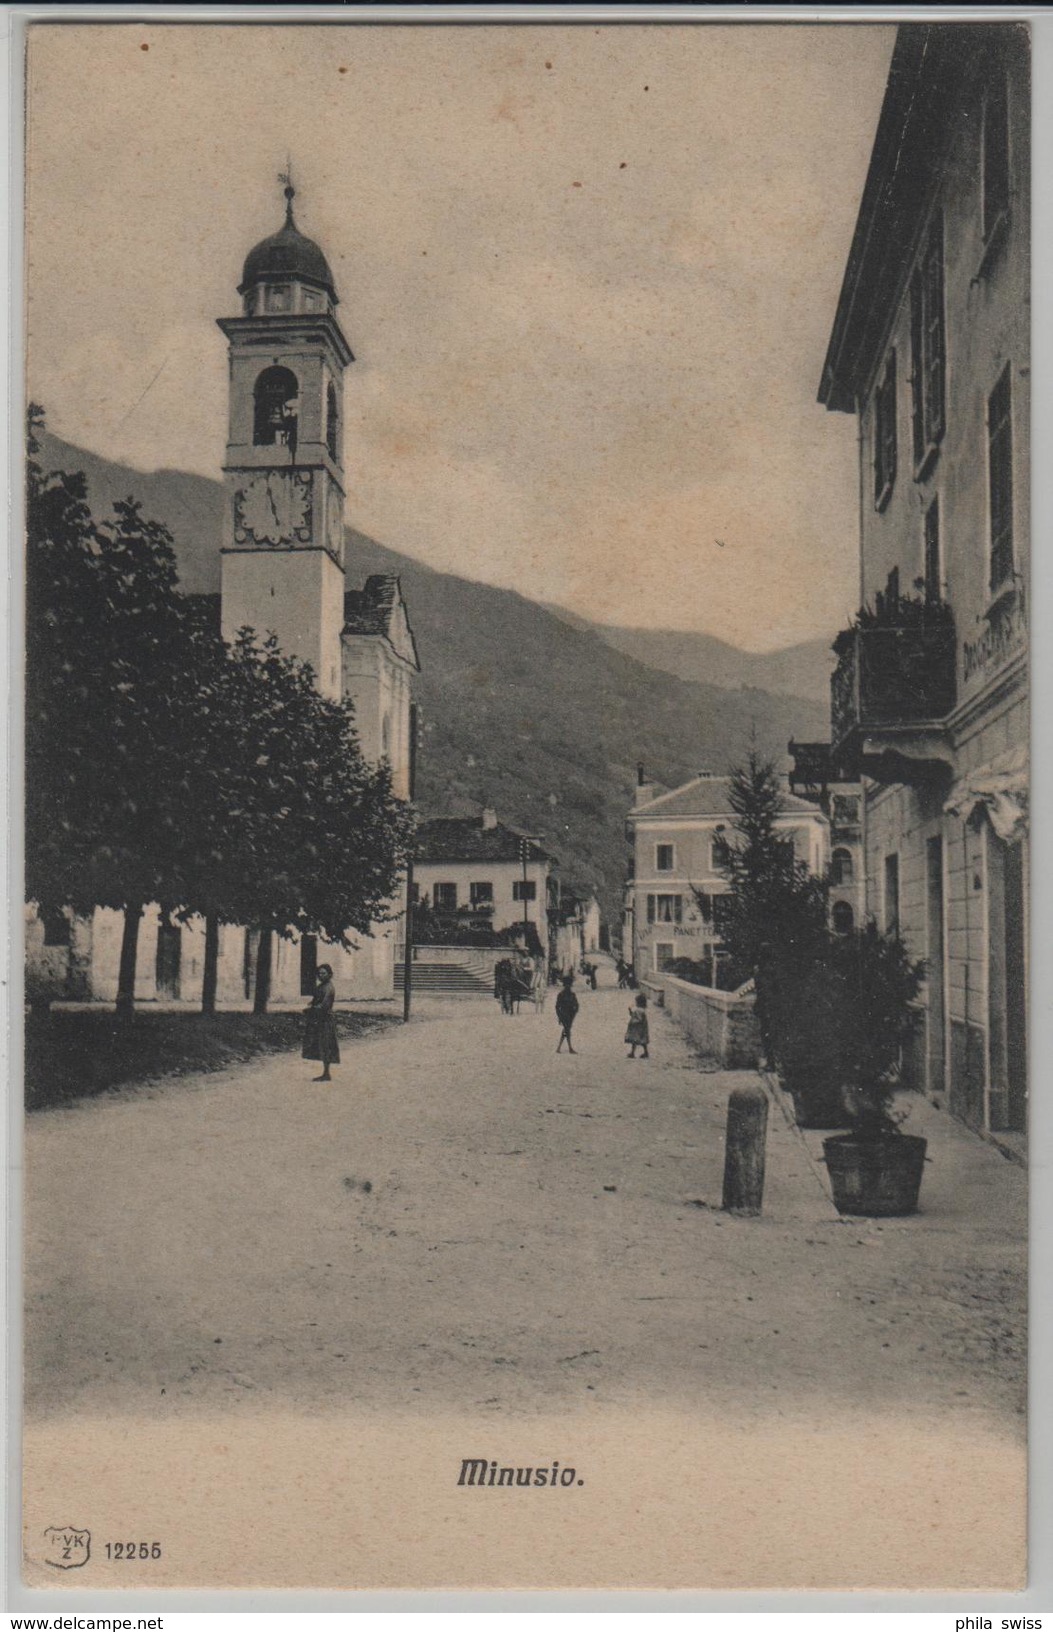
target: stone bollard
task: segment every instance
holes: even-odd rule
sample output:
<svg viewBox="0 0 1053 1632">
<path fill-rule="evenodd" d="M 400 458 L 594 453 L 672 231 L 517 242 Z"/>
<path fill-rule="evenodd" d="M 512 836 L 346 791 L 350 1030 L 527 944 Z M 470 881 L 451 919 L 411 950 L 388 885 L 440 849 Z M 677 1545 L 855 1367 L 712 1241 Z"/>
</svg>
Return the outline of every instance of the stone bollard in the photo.
<svg viewBox="0 0 1053 1632">
<path fill-rule="evenodd" d="M 728 1101 L 722 1207 L 725 1211 L 743 1216 L 757 1216 L 761 1215 L 765 1170 L 765 1148 L 768 1113 L 768 1096 L 762 1087 L 752 1087 L 732 1090 Z"/>
</svg>

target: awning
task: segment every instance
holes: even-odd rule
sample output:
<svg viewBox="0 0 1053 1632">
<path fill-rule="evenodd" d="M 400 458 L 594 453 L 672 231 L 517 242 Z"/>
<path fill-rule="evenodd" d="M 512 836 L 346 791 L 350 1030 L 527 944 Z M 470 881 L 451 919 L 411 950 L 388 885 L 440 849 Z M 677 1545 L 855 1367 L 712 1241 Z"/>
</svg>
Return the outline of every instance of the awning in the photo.
<svg viewBox="0 0 1053 1632">
<path fill-rule="evenodd" d="M 966 821 L 981 807 L 985 810 L 995 834 L 1006 843 L 1025 836 L 1029 829 L 1029 764 L 1027 748 L 1022 746 L 1007 751 L 955 782 L 943 807 L 946 814 L 958 816 Z"/>
</svg>

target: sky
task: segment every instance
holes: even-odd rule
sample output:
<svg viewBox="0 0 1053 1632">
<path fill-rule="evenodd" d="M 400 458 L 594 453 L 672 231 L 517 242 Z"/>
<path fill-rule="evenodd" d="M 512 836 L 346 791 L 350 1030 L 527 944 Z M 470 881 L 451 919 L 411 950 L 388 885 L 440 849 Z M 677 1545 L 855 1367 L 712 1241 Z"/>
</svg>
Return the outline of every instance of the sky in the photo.
<svg viewBox="0 0 1053 1632">
<path fill-rule="evenodd" d="M 858 483 L 855 422 L 816 403 L 818 382 L 884 90 L 895 30 L 883 25 L 358 26 L 354 25 L 35 25 L 30 29 L 27 201 L 28 386 L 57 435 L 140 469 L 176 468 L 219 477 L 226 433 L 226 349 L 214 319 L 237 313 L 242 258 L 283 220 L 279 173 L 292 156 L 298 226 L 325 249 L 340 295 L 339 317 L 356 355 L 344 393 L 349 523 L 428 565 L 558 603 L 599 622 L 706 631 L 747 649 L 767 650 L 836 632 L 856 607 Z"/>
</svg>

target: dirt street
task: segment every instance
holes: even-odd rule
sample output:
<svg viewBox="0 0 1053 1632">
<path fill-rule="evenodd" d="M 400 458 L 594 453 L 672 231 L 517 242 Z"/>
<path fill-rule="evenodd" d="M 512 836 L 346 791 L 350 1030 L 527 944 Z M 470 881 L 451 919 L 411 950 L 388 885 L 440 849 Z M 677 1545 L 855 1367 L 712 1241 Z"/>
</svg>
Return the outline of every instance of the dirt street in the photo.
<svg viewBox="0 0 1053 1632">
<path fill-rule="evenodd" d="M 771 1107 L 765 1218 L 738 1221 L 719 1212 L 726 1096 L 741 1076 L 705 1072 L 663 1014 L 652 1011 L 652 1059 L 629 1061 L 622 1043 L 629 993 L 583 990 L 574 1057 L 557 1056 L 554 1009 L 505 1018 L 489 1000 L 422 1000 L 413 1023 L 349 1045 L 331 1086 L 312 1083 L 312 1066 L 293 1055 L 32 1116 L 27 1132 L 27 1394 L 34 1415 L 322 1410 L 459 1411 L 498 1418 L 587 1402 L 794 1417 L 854 1404 L 1023 1432 L 1025 1174 L 927 1106 L 930 1153 L 920 1217 L 880 1222 L 838 1220 L 802 1140 Z"/>
</svg>

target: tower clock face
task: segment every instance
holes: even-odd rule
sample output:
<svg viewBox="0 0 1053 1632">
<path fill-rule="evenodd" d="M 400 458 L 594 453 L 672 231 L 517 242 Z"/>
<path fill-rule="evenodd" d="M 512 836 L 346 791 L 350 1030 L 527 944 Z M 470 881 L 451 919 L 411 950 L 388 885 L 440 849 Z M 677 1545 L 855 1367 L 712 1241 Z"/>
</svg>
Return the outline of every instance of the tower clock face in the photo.
<svg viewBox="0 0 1053 1632">
<path fill-rule="evenodd" d="M 311 501 L 310 476 L 307 472 L 271 470 L 249 476 L 235 497 L 235 541 L 240 544 L 257 543 L 272 545 L 305 543 L 310 541 L 311 523 Z"/>
</svg>

